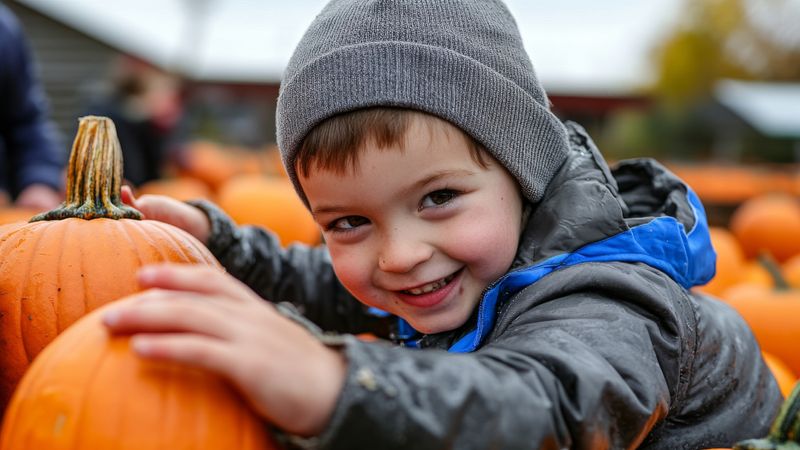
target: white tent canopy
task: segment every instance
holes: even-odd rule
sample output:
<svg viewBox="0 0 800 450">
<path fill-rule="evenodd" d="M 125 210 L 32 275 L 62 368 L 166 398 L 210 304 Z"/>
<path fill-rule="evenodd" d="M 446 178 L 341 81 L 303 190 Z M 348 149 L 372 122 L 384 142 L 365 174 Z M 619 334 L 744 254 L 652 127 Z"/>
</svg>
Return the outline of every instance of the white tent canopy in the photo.
<svg viewBox="0 0 800 450">
<path fill-rule="evenodd" d="M 162 67 L 175 69 L 194 79 L 243 82 L 277 82 L 296 43 L 326 0 L 16 0 L 21 3 L 126 52 L 136 55 Z M 508 5 L 517 18 L 528 51 L 546 88 L 561 92 L 602 93 L 627 93 L 651 79 L 648 55 L 657 42 L 674 24 L 681 0 L 559 0 L 508 0 Z"/>
</svg>

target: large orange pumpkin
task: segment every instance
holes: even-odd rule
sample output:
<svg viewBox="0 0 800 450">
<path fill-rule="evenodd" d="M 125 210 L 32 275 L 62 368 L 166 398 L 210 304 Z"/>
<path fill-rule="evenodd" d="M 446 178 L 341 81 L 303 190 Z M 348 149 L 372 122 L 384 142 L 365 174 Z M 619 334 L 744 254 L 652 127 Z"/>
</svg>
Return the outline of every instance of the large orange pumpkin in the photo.
<svg viewBox="0 0 800 450">
<path fill-rule="evenodd" d="M 280 238 L 281 243 L 285 246 L 293 242 L 300 242 L 312 245 L 320 243 L 320 231 L 310 213 L 297 195 L 288 179 L 262 176 L 239 176 L 225 183 L 218 192 L 217 201 L 220 207 L 240 225 L 259 225 L 276 233 Z"/>
<path fill-rule="evenodd" d="M 100 320 L 104 307 L 82 318 L 52 342 L 36 359 L 20 383 L 7 410 L 0 438 L 0 450 L 28 450 L 37 449 L 60 450 L 85 449 L 151 450 L 170 449 L 217 450 L 225 449 L 248 450 L 266 450 L 276 447 L 261 421 L 226 383 L 207 372 L 175 364 L 145 360 L 132 353 L 129 336 L 111 336 Z"/>
<path fill-rule="evenodd" d="M 766 251 L 780 262 L 787 260 L 800 252 L 800 202 L 792 196 L 777 194 L 770 194 L 753 198 L 744 203 L 734 211 L 730 221 L 730 229 L 741 244 L 747 257 L 752 258 Z"/>
<path fill-rule="evenodd" d="M 70 159 L 67 180 L 67 199 L 61 207 L 33 218 L 31 223 L 19 222 L 0 227 L 0 415 L 4 409 L 13 389 L 33 358 L 57 335 L 87 312 L 140 289 L 135 277 L 136 269 L 145 264 L 166 261 L 220 265 L 207 249 L 189 234 L 175 227 L 157 221 L 139 220 L 142 214 L 120 202 L 121 154 L 113 123 L 106 118 L 86 117 L 81 119 Z"/>
<path fill-rule="evenodd" d="M 9 223 L 22 221 L 26 222 L 41 211 L 28 208 L 8 206 L 6 207 L 0 207 L 0 225 Z"/>
<path fill-rule="evenodd" d="M 740 281 L 740 273 L 745 269 L 745 261 L 744 254 L 740 245 L 733 234 L 725 228 L 717 227 L 710 227 L 709 232 L 713 246 L 717 254 L 716 265 L 716 272 L 714 277 L 708 284 L 695 288 L 699 291 L 713 295 L 718 296 L 726 289 Z"/>
</svg>

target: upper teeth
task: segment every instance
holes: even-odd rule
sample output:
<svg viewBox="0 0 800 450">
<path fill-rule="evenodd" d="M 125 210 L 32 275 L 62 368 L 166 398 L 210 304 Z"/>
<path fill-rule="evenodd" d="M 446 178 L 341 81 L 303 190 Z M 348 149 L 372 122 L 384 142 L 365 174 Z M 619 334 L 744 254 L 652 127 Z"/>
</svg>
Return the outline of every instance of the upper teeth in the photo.
<svg viewBox="0 0 800 450">
<path fill-rule="evenodd" d="M 423 286 L 407 290 L 405 292 L 415 295 L 425 294 L 439 289 L 447 284 L 454 277 L 454 273 L 450 275 L 437 281 L 435 281 L 427 284 Z"/>
</svg>

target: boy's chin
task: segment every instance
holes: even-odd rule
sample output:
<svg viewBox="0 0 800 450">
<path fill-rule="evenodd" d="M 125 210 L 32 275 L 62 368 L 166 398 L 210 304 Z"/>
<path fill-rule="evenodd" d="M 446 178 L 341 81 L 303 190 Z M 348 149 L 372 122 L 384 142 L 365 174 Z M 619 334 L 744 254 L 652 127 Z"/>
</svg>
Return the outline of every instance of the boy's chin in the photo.
<svg viewBox="0 0 800 450">
<path fill-rule="evenodd" d="M 441 318 L 443 319 L 425 318 L 424 319 L 409 317 L 403 317 L 414 329 L 423 334 L 435 334 L 447 332 L 455 330 L 462 326 L 467 321 L 465 319 Z"/>
</svg>

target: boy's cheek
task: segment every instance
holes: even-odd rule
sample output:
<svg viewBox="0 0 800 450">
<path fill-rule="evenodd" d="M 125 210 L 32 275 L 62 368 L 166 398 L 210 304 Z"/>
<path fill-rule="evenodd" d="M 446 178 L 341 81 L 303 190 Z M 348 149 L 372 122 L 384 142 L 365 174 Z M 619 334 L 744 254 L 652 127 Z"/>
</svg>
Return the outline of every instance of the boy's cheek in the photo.
<svg viewBox="0 0 800 450">
<path fill-rule="evenodd" d="M 370 276 L 370 272 L 364 260 L 346 252 L 330 251 L 334 271 L 341 284 L 354 296 L 363 303 L 367 303 L 364 298 L 370 298 L 364 294 L 371 289 Z"/>
<path fill-rule="evenodd" d="M 469 268 L 473 275 L 485 281 L 492 281 L 505 273 L 512 263 L 518 249 L 520 226 L 510 226 L 502 221 L 488 221 L 484 223 L 477 223 L 473 220 L 471 224 L 465 224 L 460 229 L 456 228 L 449 234 L 452 244 L 449 249 L 449 256 L 466 264 Z"/>
</svg>

